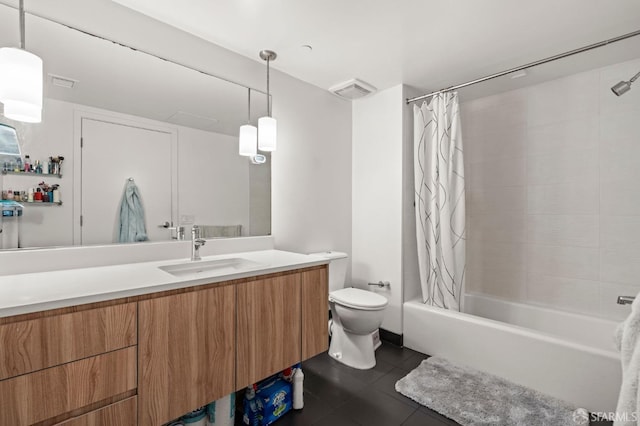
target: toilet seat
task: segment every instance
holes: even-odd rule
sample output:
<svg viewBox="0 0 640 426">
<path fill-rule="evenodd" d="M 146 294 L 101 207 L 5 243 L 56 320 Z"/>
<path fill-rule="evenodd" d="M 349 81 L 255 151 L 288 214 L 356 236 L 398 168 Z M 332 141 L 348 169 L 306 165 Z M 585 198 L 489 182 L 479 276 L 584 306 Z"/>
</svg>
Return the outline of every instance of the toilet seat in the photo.
<svg viewBox="0 0 640 426">
<path fill-rule="evenodd" d="M 388 304 L 388 300 L 385 297 L 370 291 L 354 288 L 344 288 L 331 292 L 329 295 L 329 302 L 335 302 L 346 307 L 363 310 L 378 310 L 383 308 Z"/>
</svg>

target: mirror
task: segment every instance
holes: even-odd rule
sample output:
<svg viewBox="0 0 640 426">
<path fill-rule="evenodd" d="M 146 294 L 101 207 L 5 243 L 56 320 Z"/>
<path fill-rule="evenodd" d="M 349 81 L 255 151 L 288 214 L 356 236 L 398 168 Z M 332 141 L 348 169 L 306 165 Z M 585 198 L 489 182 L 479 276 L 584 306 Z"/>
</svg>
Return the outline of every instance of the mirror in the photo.
<svg viewBox="0 0 640 426">
<path fill-rule="evenodd" d="M 39 192 L 58 184 L 58 202 L 25 202 L 21 216 L 2 218 L 1 249 L 116 243 L 120 221 L 120 203 L 126 184 L 131 180 L 137 185 L 144 209 L 149 241 L 169 240 L 178 236 L 177 227 L 184 226 L 189 240 L 189 229 L 194 222 L 204 228 L 206 237 L 270 235 L 270 155 L 264 164 L 251 164 L 249 158 L 238 156 L 238 128 L 247 122 L 248 96 L 251 92 L 251 121 L 255 125 L 259 116 L 266 115 L 266 95 L 262 92 L 87 34 L 27 13 L 26 20 L 26 49 L 40 56 L 44 63 L 44 103 L 42 124 L 17 123 L 0 116 L 0 123 L 16 128 L 23 156 L 29 154 L 31 162 L 40 161 L 44 173 L 2 173 L 0 182 L 3 190 L 19 191 L 26 200 L 30 191 Z M 18 10 L 0 3 L 0 46 L 19 46 Z M 57 157 L 64 157 L 59 173 L 47 175 L 49 162 Z"/>
</svg>

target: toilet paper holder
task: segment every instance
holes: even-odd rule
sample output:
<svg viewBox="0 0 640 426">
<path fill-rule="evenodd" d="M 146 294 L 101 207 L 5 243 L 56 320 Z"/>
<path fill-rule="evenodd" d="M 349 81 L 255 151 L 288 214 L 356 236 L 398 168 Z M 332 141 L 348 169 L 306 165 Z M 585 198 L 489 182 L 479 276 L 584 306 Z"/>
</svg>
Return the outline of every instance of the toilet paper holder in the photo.
<svg viewBox="0 0 640 426">
<path fill-rule="evenodd" d="M 390 282 L 388 281 L 380 281 L 376 283 L 369 282 L 368 285 L 371 286 L 376 286 L 380 288 L 384 288 L 385 287 L 390 288 Z"/>
</svg>

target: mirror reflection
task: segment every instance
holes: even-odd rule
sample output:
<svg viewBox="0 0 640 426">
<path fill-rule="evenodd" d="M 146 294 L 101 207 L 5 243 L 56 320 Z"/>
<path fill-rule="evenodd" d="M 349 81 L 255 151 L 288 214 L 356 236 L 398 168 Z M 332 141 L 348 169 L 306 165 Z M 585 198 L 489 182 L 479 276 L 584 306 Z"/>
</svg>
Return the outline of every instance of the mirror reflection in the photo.
<svg viewBox="0 0 640 426">
<path fill-rule="evenodd" d="M 3 215 L 0 248 L 4 249 L 114 243 L 120 241 L 121 203 L 127 184 L 134 183 L 142 202 L 148 242 L 180 238 L 179 228 L 199 224 L 204 238 L 270 235 L 270 158 L 263 164 L 256 165 L 238 154 L 238 128 L 247 122 L 248 88 L 75 30 L 44 19 L 26 14 L 27 49 L 44 60 L 44 100 L 41 124 L 18 123 L 1 116 L 0 123 L 16 128 L 23 162 L 27 154 L 31 164 L 40 163 L 45 173 L 35 173 L 35 169 L 1 174 L 2 191 L 20 192 L 23 201 L 21 214 Z M 19 46 L 18 10 L 0 4 L 0 46 Z M 251 122 L 266 114 L 266 95 L 251 88 Z M 29 195 L 55 186 L 59 202 L 30 201 Z M 47 174 L 49 163 L 61 156 L 64 160 L 55 173 Z"/>
</svg>

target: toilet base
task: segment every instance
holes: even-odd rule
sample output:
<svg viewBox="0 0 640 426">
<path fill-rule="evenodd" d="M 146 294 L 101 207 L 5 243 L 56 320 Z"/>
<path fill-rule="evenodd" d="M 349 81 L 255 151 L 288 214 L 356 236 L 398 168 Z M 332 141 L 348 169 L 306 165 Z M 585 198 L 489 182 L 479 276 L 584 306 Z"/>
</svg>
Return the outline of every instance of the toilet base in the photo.
<svg viewBox="0 0 640 426">
<path fill-rule="evenodd" d="M 371 334 L 359 335 L 353 334 L 345 331 L 341 326 L 334 324 L 332 328 L 332 334 L 331 341 L 328 353 L 332 358 L 350 367 L 363 370 L 373 368 L 376 364 L 374 344 Z"/>
</svg>

